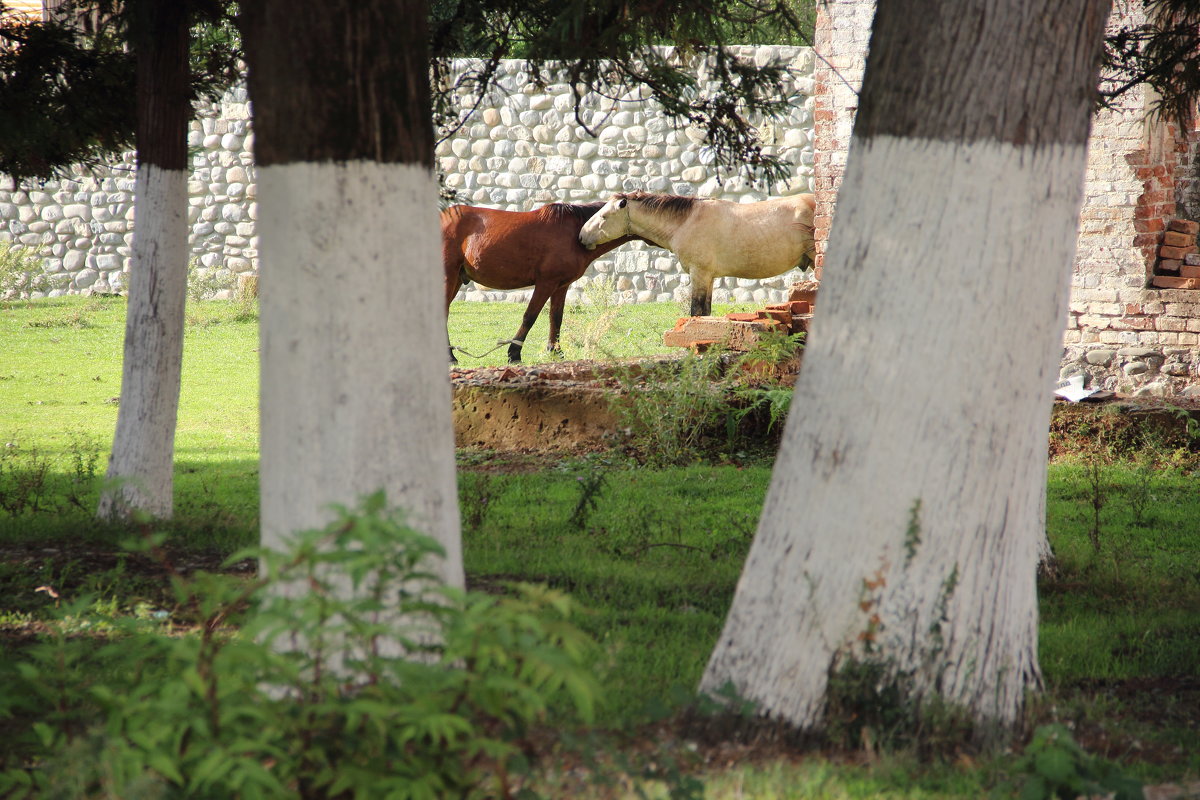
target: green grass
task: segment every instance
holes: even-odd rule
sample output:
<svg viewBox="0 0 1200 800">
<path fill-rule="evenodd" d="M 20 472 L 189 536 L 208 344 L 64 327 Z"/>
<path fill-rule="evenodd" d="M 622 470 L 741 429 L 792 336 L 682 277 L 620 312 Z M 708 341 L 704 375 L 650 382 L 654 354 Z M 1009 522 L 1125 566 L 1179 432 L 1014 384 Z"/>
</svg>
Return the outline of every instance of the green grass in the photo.
<svg viewBox="0 0 1200 800">
<path fill-rule="evenodd" d="M 558 360 L 639 358 L 679 352 L 678 348 L 668 348 L 663 343 L 663 333 L 673 328 L 678 318 L 687 315 L 687 310 L 679 303 L 656 303 L 613 305 L 600 299 L 584 303 L 567 303 L 560 338 L 562 357 L 546 352 L 549 310 L 545 308 L 527 336 L 522 353 L 523 363 L 532 364 Z M 497 366 L 507 362 L 507 346 L 497 348 L 497 342 L 511 338 L 519 328 L 526 303 L 471 303 L 459 301 L 451 305 L 449 317 L 451 343 L 474 355 L 456 354 L 461 367 Z M 762 305 L 713 303 L 713 314 L 752 310 Z"/>
<path fill-rule="evenodd" d="M 569 521 L 580 497 L 582 480 L 593 474 L 594 466 L 580 461 L 542 474 L 497 476 L 466 473 L 461 478 L 465 525 L 465 565 L 472 584 L 488 586 L 511 580 L 540 582 L 565 590 L 591 611 L 579 624 L 603 644 L 607 656 L 601 665 L 607 688 L 602 720 L 620 726 L 642 720 L 671 696 L 674 687 L 694 689 L 722 624 L 770 477 L 770 467 L 689 467 L 651 471 L 617 470 L 609 473 L 595 510 L 578 527 Z M 478 526 L 470 527 L 471 505 L 486 502 L 487 514 Z"/>
<path fill-rule="evenodd" d="M 508 581 L 537 581 L 564 589 L 589 609 L 578 622 L 603 645 L 596 667 L 605 688 L 600 724 L 616 729 L 640 725 L 665 714 L 694 688 L 719 631 L 757 519 L 770 475 L 770 457 L 742 466 L 706 463 L 663 469 L 638 468 L 618 455 L 535 462 L 536 472 L 493 473 L 488 453 L 459 453 L 465 563 L 470 583 L 484 591 L 503 591 Z M 1126 758 L 1140 775 L 1177 778 L 1200 775 L 1195 733 L 1200 717 L 1185 686 L 1200 677 L 1200 499 L 1190 467 L 1176 457 L 1172 466 L 1149 469 L 1144 461 L 1105 460 L 1097 484 L 1082 461 L 1051 464 L 1048 500 L 1048 532 L 1059 559 L 1058 572 L 1041 581 L 1041 661 L 1048 689 L 1030 711 L 1031 722 L 1069 720 L 1086 746 L 1111 758 Z M 1 510 L 0 626 L 21 626 L 45 616 L 52 601 L 38 586 L 93 592 L 111 609 L 166 603 L 163 582 L 147 571 L 141 557 L 112 555 L 131 530 L 98 525 L 91 515 L 116 420 L 125 303 L 122 299 L 64 299 L 0 305 L 0 337 L 6 348 L 0 367 L 0 470 L 45 462 L 48 482 L 42 512 L 11 515 Z M 217 557 L 254 542 L 257 534 L 257 326 L 253 315 L 234 304 L 213 302 L 189 308 L 177 445 L 176 520 L 165 527 L 181 558 Z M 710 765 L 713 797 L 979 797 L 995 780 L 989 769 L 885 760 L 865 770 L 813 757 L 799 763 L 775 759 L 760 767 Z M 640 357 L 665 352 L 660 338 L 682 311 L 675 303 L 631 307 L 573 306 L 563 326 L 566 356 Z M 454 343 L 478 353 L 516 330 L 523 304 L 456 304 L 450 315 Z M 543 359 L 544 318 L 524 348 L 527 363 Z M 484 360 L 461 359 L 464 366 L 504 364 L 503 349 Z M 588 488 L 598 488 L 593 506 L 579 505 Z M 1100 498 L 1099 533 L 1092 511 Z"/>
</svg>

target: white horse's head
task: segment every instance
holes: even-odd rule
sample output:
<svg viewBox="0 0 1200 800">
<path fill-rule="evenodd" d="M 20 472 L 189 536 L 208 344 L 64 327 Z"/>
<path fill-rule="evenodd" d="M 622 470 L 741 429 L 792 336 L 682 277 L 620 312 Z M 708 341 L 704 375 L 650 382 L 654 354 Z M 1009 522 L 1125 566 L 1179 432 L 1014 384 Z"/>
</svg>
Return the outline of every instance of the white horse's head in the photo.
<svg viewBox="0 0 1200 800">
<path fill-rule="evenodd" d="M 626 196 L 619 194 L 614 196 L 593 216 L 580 228 L 579 241 L 586 249 L 591 250 L 600 245 L 631 233 L 629 202 Z"/>
</svg>

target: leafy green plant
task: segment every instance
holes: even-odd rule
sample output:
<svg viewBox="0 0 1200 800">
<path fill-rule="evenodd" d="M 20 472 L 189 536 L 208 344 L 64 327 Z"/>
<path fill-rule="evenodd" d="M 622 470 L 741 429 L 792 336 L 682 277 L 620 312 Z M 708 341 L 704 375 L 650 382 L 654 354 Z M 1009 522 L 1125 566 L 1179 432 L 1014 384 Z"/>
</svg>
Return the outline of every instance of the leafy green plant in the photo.
<svg viewBox="0 0 1200 800">
<path fill-rule="evenodd" d="M 1123 772 L 1118 766 L 1101 758 L 1089 755 L 1073 738 L 1069 730 L 1061 724 L 1051 724 L 1038 727 L 1015 767 L 1022 779 L 1019 797 L 1023 800 L 1074 800 L 1079 797 L 1108 797 L 1114 800 L 1141 800 L 1144 796 L 1141 783 Z"/>
<path fill-rule="evenodd" d="M 67 634 L 68 620 L 84 618 L 96 608 L 88 597 L 69 602 L 51 640 L 30 648 L 0 684 L 0 714 L 29 720 L 0 755 L 0 794 L 16 797 L 119 797 L 152 796 L 239 797 L 533 797 L 532 733 L 552 703 L 568 702 L 584 722 L 591 719 L 598 690 L 586 665 L 592 645 L 568 620 L 575 608 L 567 596 L 525 584 L 504 598 L 464 593 L 438 584 L 426 566 L 443 555 L 435 542 L 406 528 L 377 493 L 353 513 L 343 508 L 327 528 L 300 534 L 287 553 L 261 552 L 263 576 L 250 582 L 204 574 L 175 578 L 176 624 L 193 632 L 177 636 L 153 618 L 129 620 L 108 644 Z M 149 535 L 144 546 L 154 551 L 163 537 Z"/>
</svg>

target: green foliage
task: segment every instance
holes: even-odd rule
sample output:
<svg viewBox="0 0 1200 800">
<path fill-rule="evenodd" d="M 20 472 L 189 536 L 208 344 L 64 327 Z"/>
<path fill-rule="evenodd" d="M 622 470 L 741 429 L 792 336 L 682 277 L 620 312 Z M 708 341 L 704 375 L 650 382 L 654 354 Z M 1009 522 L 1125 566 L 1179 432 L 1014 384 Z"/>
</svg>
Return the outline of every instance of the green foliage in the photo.
<svg viewBox="0 0 1200 800">
<path fill-rule="evenodd" d="M 1106 797 L 1115 800 L 1141 800 L 1144 796 L 1141 783 L 1123 772 L 1117 765 L 1086 753 L 1074 739 L 1068 729 L 1059 723 L 1039 727 L 1015 765 L 1015 770 L 1023 776 L 1019 797 L 1023 800 L 1073 800 L 1080 797 Z"/>
<path fill-rule="evenodd" d="M 48 179 L 76 164 L 98 164 L 133 147 L 136 118 L 136 56 L 130 45 L 135 35 L 131 32 L 148 0 L 121 2 L 113 0 L 69 0 L 56 8 L 57 15 L 49 21 L 31 21 L 13 13 L 0 14 L 0 109 L 0 171 L 19 181 Z M 187 0 L 193 27 L 190 86 L 193 100 L 202 96 L 215 97 L 236 78 L 239 49 L 229 0 Z"/>
<path fill-rule="evenodd" d="M 734 387 L 734 393 L 739 406 L 729 417 L 731 439 L 735 433 L 737 423 L 751 415 L 765 409 L 768 415 L 767 432 L 771 430 L 788 415 L 794 393 L 791 386 L 784 386 L 780 380 L 779 370 L 792 362 L 798 352 L 804 345 L 805 333 L 788 334 L 769 331 L 760 335 L 753 348 L 739 358 L 733 371 L 743 374 L 765 373 L 766 378 L 758 381 L 737 383 Z"/>
<path fill-rule="evenodd" d="M 528 738 L 556 696 L 564 695 L 584 723 L 591 719 L 598 692 L 586 665 L 592 644 L 568 622 L 575 605 L 560 592 L 519 584 L 510 598 L 467 594 L 437 584 L 426 568 L 442 554 L 435 542 L 406 528 L 376 494 L 353 513 L 341 508 L 328 528 L 299 535 L 287 553 L 261 552 L 264 578 L 248 583 L 204 574 L 175 578 L 176 624 L 187 623 L 193 632 L 181 636 L 152 621 L 132 620 L 107 645 L 66 635 L 71 620 L 87 617 L 89 600 L 68 604 L 51 641 L 30 647 L 0 686 L 0 713 L 33 719 L 4 754 L 0 793 L 17 797 L 65 796 L 324 797 L 535 797 L 527 783 L 532 771 Z"/>
<path fill-rule="evenodd" d="M 772 181 L 786 178 L 791 169 L 761 147 L 756 126 L 762 118 L 786 114 L 793 100 L 782 91 L 786 68 L 775 64 L 758 67 L 733 57 L 724 46 L 762 37 L 777 41 L 810 41 L 814 6 L 805 0 L 784 3 L 771 0 L 671 0 L 634 12 L 605 0 L 568 4 L 544 0 L 435 0 L 430 15 L 431 50 L 434 60 L 435 118 L 446 137 L 463 125 L 481 98 L 491 92 L 499 59 L 515 57 L 530 59 L 533 81 L 544 80 L 543 73 L 557 73 L 578 88 L 573 98 L 578 122 L 589 129 L 604 121 L 591 119 L 581 102 L 588 86 L 616 98 L 644 86 L 674 122 L 703 129 L 715 163 Z M 467 55 L 481 60 L 452 82 L 452 58 Z M 705 81 L 699 80 L 692 57 L 708 58 Z M 670 53 L 654 45 L 674 45 Z"/>
<path fill-rule="evenodd" d="M 1102 83 L 1098 97 L 1103 107 L 1116 107 L 1125 93 L 1136 87 L 1148 85 L 1153 88 L 1154 108 L 1168 117 L 1181 122 L 1191 118 L 1200 92 L 1200 64 L 1190 56 L 1200 45 L 1200 7 L 1192 0 L 1143 0 L 1144 21 L 1137 25 L 1126 25 L 1110 31 L 1106 35 L 1102 75 L 1109 79 Z"/>
</svg>

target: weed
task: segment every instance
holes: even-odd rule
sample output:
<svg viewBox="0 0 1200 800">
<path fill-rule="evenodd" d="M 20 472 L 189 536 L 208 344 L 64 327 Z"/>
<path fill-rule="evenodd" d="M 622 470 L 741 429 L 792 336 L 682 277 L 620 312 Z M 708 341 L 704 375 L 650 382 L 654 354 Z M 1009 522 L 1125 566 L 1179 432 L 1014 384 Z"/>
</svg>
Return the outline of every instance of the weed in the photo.
<svg viewBox="0 0 1200 800">
<path fill-rule="evenodd" d="M 499 482 L 495 476 L 490 474 L 476 474 L 471 476 L 464 476 L 460 487 L 460 508 L 462 508 L 463 521 L 470 532 L 480 530 L 498 495 Z"/>
<path fill-rule="evenodd" d="M 729 414 L 729 404 L 723 387 L 716 380 L 721 370 L 719 354 L 709 353 L 704 355 L 689 355 L 669 364 L 654 366 L 642 372 L 626 371 L 619 376 L 623 392 L 612 399 L 612 408 L 620 423 L 629 433 L 631 446 L 647 463 L 657 466 L 680 465 L 698 460 L 702 441 L 716 431 Z"/>
<path fill-rule="evenodd" d="M 68 457 L 71 469 L 69 485 L 65 494 L 66 501 L 82 510 L 90 510 L 90 506 L 86 505 L 84 497 L 94 489 L 96 481 L 101 449 L 99 443 L 87 433 L 79 431 L 71 434 L 68 451 Z"/>
<path fill-rule="evenodd" d="M 573 310 L 590 317 L 581 325 L 569 329 L 563 337 L 567 344 L 579 352 L 579 357 L 585 359 L 594 359 L 600 356 L 600 343 L 611 329 L 620 309 L 613 300 L 615 292 L 615 279 L 611 276 L 597 277 L 585 286 L 581 300 L 576 303 Z"/>
<path fill-rule="evenodd" d="M 88 329 L 94 327 L 91 317 L 89 306 L 79 308 L 67 308 L 55 313 L 38 318 L 28 320 L 25 324 L 26 327 L 37 329 Z"/>
<path fill-rule="evenodd" d="M 1107 477 L 1108 469 L 1108 460 L 1098 452 L 1094 452 L 1089 455 L 1086 466 L 1085 479 L 1090 492 L 1089 499 L 1092 513 L 1091 524 L 1088 534 L 1094 553 L 1099 556 L 1101 549 L 1101 511 L 1108 501 L 1109 482 Z"/>
<path fill-rule="evenodd" d="M 569 525 L 578 530 L 586 529 L 589 517 L 596 509 L 606 487 L 608 478 L 606 472 L 599 470 L 594 470 L 585 474 L 577 476 L 578 497 L 569 520 Z"/>
<path fill-rule="evenodd" d="M 8 244 L 0 247 L 0 299 L 26 299 L 37 293 L 43 293 L 54 286 L 50 278 L 45 272 L 41 257 L 33 249 L 17 245 Z"/>
<path fill-rule="evenodd" d="M 16 441 L 8 441 L 0 452 L 0 508 L 14 517 L 29 513 L 37 513 L 43 510 L 43 505 L 48 489 L 48 479 L 51 467 L 51 460 L 35 446 L 24 448 Z"/>
<path fill-rule="evenodd" d="M 187 293 L 190 300 L 201 301 L 214 299 L 219 293 L 232 290 L 235 285 L 236 279 L 232 273 L 225 269 L 208 268 L 201 265 L 199 259 L 194 258 L 189 261 L 187 269 Z"/>
<path fill-rule="evenodd" d="M 35 446 L 23 447 L 17 437 L 10 437 L 0 452 L 0 508 L 12 517 L 61 512 L 69 505 L 85 510 L 90 508 L 87 496 L 94 487 L 100 456 L 100 447 L 86 432 L 71 433 L 66 456 L 54 457 Z"/>
</svg>

